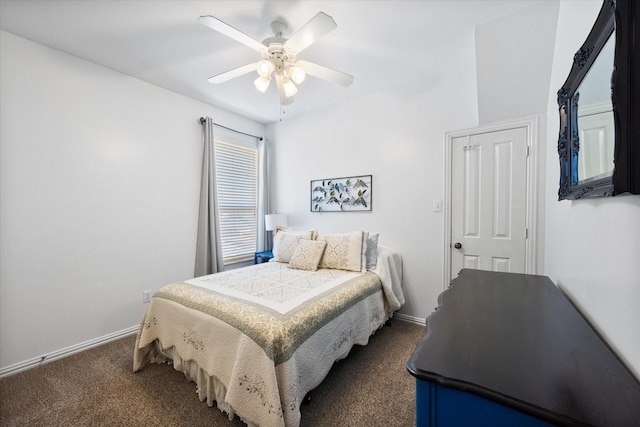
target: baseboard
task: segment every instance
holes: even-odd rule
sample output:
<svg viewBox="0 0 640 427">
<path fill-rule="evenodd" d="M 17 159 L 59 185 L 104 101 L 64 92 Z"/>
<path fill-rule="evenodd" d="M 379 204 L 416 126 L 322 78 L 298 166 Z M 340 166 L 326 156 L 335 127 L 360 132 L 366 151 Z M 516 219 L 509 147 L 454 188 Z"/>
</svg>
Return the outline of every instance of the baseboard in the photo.
<svg viewBox="0 0 640 427">
<path fill-rule="evenodd" d="M 393 318 L 413 323 L 424 325 L 426 324 L 426 319 L 407 315 L 405 315 L 407 314 L 397 313 L 398 312 L 394 313 Z"/>
<path fill-rule="evenodd" d="M 31 359 L 6 367 L 0 369 L 0 377 L 6 376 L 12 374 L 38 366 L 94 347 L 116 340 L 136 332 L 140 326 L 134 326 L 129 328 L 91 340 L 65 348 Z"/>
<path fill-rule="evenodd" d="M 136 332 L 140 326 L 136 325 L 126 329 L 75 345 L 65 348 L 31 359 L 6 367 L 0 369 L 0 377 L 2 377 L 32 368 L 73 354 L 82 351 L 113 341 Z M 400 320 L 418 324 L 425 325 L 425 319 L 395 312 L 393 318 Z"/>
</svg>

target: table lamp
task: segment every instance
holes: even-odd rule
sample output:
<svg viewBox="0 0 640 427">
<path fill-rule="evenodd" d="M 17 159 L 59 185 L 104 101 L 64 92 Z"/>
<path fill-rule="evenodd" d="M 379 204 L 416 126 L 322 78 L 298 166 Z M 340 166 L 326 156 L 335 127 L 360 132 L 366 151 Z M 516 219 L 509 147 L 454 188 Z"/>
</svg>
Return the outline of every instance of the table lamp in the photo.
<svg viewBox="0 0 640 427">
<path fill-rule="evenodd" d="M 268 231 L 273 231 L 277 226 L 284 227 L 288 226 L 286 215 L 284 214 L 272 213 L 274 214 L 269 214 L 265 215 L 265 229 Z"/>
</svg>

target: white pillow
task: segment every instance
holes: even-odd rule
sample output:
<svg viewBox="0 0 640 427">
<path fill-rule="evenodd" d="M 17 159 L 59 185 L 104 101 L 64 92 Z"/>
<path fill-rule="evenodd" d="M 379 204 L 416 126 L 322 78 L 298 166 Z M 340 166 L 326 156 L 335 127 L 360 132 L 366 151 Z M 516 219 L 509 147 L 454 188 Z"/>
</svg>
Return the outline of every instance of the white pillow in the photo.
<svg viewBox="0 0 640 427">
<path fill-rule="evenodd" d="M 300 239 L 290 259 L 288 267 L 294 269 L 316 271 L 325 249 L 327 243 L 324 241 Z"/>
<path fill-rule="evenodd" d="M 365 257 L 366 247 L 366 241 L 369 233 L 365 231 L 354 231 L 352 232 L 325 234 L 318 234 L 317 240 L 327 241 L 327 245 L 318 268 L 324 268 L 337 269 L 362 272 L 366 270 L 366 261 Z"/>
<path fill-rule="evenodd" d="M 315 230 L 297 231 L 292 231 L 276 228 L 275 232 L 272 252 L 274 257 L 273 261 L 288 263 L 300 239 L 312 240 L 315 236 Z"/>
</svg>

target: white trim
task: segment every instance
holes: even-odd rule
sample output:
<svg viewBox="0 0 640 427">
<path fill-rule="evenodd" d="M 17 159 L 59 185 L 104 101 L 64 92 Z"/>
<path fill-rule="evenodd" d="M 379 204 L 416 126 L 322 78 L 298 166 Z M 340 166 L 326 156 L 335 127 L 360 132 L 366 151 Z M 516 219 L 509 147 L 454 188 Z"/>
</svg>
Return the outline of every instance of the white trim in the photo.
<svg viewBox="0 0 640 427">
<path fill-rule="evenodd" d="M 71 355 L 121 338 L 136 332 L 140 326 L 134 326 L 129 328 L 91 340 L 61 349 L 44 355 L 8 366 L 0 369 L 0 377 L 2 377 L 35 367 Z"/>
<path fill-rule="evenodd" d="M 482 126 L 476 128 L 446 133 L 445 138 L 445 163 L 444 216 L 445 222 L 444 235 L 444 274 L 443 291 L 447 288 L 452 279 L 451 274 L 451 204 L 452 200 L 451 191 L 452 152 L 451 151 L 452 139 L 461 137 L 494 132 L 519 128 L 527 128 L 527 143 L 529 151 L 527 158 L 527 187 L 525 227 L 527 231 L 527 237 L 525 241 L 525 274 L 537 274 L 537 218 L 538 164 L 538 117 L 532 117 L 519 120 Z"/>
<path fill-rule="evenodd" d="M 119 339 L 137 332 L 140 326 L 136 325 L 126 329 L 91 340 L 58 350 L 39 357 L 34 358 L 5 367 L 0 369 L 0 378 L 39 366 L 71 355 Z M 426 319 L 414 317 L 400 313 L 394 313 L 393 318 L 417 324 L 426 325 Z"/>
<path fill-rule="evenodd" d="M 424 325 L 426 324 L 426 319 L 422 318 L 415 317 L 400 313 L 394 313 L 393 318 L 404 321 L 417 324 Z"/>
<path fill-rule="evenodd" d="M 596 104 L 587 105 L 587 106 L 580 105 L 578 112 L 578 117 L 580 117 L 604 113 L 609 113 L 613 114 L 611 101 L 607 102 Z"/>
</svg>

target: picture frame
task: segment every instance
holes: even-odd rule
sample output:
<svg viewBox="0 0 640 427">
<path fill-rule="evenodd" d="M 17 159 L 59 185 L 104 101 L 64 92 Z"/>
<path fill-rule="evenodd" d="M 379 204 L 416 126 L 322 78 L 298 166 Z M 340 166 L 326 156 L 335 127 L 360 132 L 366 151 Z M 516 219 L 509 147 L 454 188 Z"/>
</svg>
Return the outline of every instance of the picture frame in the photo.
<svg viewBox="0 0 640 427">
<path fill-rule="evenodd" d="M 336 178 L 318 179 L 310 181 L 310 212 L 368 212 L 372 211 L 372 175 L 360 175 L 355 176 Z"/>
</svg>

